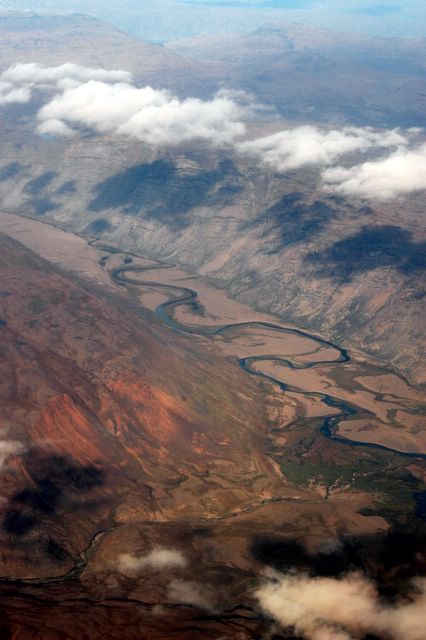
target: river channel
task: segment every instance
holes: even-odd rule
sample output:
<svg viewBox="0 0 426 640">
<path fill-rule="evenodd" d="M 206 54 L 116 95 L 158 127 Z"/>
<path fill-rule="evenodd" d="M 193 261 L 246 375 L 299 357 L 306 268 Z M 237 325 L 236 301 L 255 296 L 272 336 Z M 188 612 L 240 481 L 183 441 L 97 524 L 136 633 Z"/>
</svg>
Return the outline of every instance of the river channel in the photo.
<svg viewBox="0 0 426 640">
<path fill-rule="evenodd" d="M 293 385 L 256 368 L 256 364 L 265 362 L 278 364 L 281 369 L 300 370 L 308 370 L 325 364 L 339 366 L 349 362 L 351 358 L 346 350 L 331 342 L 302 330 L 259 320 L 211 326 L 184 324 L 174 317 L 176 310 L 183 305 L 196 315 L 202 308 L 197 291 L 191 288 L 179 286 L 154 280 L 131 277 L 130 275 L 144 274 L 157 270 L 173 269 L 176 265 L 150 259 L 153 263 L 145 266 L 120 266 L 111 270 L 110 274 L 113 281 L 120 285 L 128 286 L 151 287 L 165 292 L 170 298 L 156 306 L 155 313 L 159 320 L 175 330 L 184 333 L 213 337 L 226 334 L 234 330 L 253 329 L 267 329 L 284 336 L 289 335 L 301 337 L 312 342 L 313 347 L 327 348 L 334 351 L 336 357 L 302 362 L 289 357 L 285 358 L 277 354 L 264 354 L 238 358 L 239 366 L 248 374 L 265 379 L 278 386 L 283 393 L 290 392 L 318 399 L 327 407 L 333 409 L 332 413 L 322 417 L 321 433 L 326 437 L 345 445 L 374 448 L 407 457 L 426 459 L 426 454 L 415 451 L 406 451 L 382 444 L 336 436 L 340 423 L 354 420 L 374 418 L 374 413 L 349 402 L 329 394 L 318 391 L 310 391 Z M 91 245 L 105 252 L 118 253 L 117 248 L 95 241 L 90 241 Z M 122 251 L 123 255 L 132 255 Z"/>
</svg>

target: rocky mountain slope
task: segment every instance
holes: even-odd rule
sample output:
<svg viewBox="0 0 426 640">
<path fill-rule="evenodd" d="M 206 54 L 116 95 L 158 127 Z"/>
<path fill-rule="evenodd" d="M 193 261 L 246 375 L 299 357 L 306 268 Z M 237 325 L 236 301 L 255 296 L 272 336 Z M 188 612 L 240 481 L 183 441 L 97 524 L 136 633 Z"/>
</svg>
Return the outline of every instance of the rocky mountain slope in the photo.
<svg viewBox="0 0 426 640">
<path fill-rule="evenodd" d="M 114 240 L 124 247 L 143 250 L 151 255 L 176 261 L 206 275 L 233 295 L 259 309 L 271 311 L 286 320 L 324 335 L 348 347 L 363 350 L 396 367 L 414 381 L 424 382 L 423 360 L 419 357 L 424 339 L 424 310 L 423 283 L 425 246 L 422 231 L 423 200 L 421 194 L 401 203 L 392 203 L 378 207 L 354 206 L 343 200 L 327 196 L 317 187 L 315 176 L 304 169 L 284 177 L 258 171 L 256 167 L 205 152 L 195 151 L 159 157 L 139 144 L 94 137 L 64 142 L 42 140 L 28 128 L 25 145 L 16 151 L 16 127 L 12 118 L 4 138 L 1 192 L 3 208 L 44 219 L 77 231 Z"/>
<path fill-rule="evenodd" d="M 416 383 L 426 382 L 421 348 L 424 341 L 424 199 L 421 193 L 378 206 L 329 194 L 321 187 L 316 168 L 298 168 L 280 174 L 230 147 L 191 142 L 164 148 L 82 127 L 72 138 L 39 135 L 34 128 L 42 94 L 36 90 L 30 102 L 1 107 L 0 208 L 19 215 L 0 214 L 0 367 L 2 372 L 0 438 L 0 635 L 8 640 L 123 640 L 295 638 L 292 621 L 275 622 L 259 593 L 278 584 L 275 570 L 340 581 L 348 572 L 362 572 L 371 595 L 377 587 L 390 608 L 403 592 L 414 611 L 419 596 L 410 579 L 425 572 L 423 431 L 419 392 L 365 354 L 392 365 Z M 368 77 L 376 85 L 369 104 L 348 108 L 356 90 L 349 83 L 327 101 L 329 78 L 340 78 L 349 57 L 357 79 L 372 65 L 357 58 L 362 43 L 330 43 L 328 32 L 265 30 L 215 51 L 192 51 L 193 58 L 137 41 L 91 18 L 0 17 L 2 66 L 17 62 L 72 63 L 132 70 L 139 85 L 150 83 L 186 95 L 208 96 L 223 83 L 252 90 L 278 108 L 282 100 L 283 60 L 295 86 L 290 109 L 249 122 L 249 134 L 260 135 L 283 125 L 282 116 L 304 120 L 302 89 L 319 107 L 313 118 L 347 123 L 389 121 L 420 123 L 421 95 L 408 115 L 398 95 L 390 93 L 394 70 Z M 175 309 L 180 324 L 228 325 L 224 335 L 174 330 L 148 310 L 183 287 L 200 291 L 200 302 Z M 140 281 L 113 280 L 114 268 L 143 278 L 141 253 L 182 264 L 188 271 L 167 269 L 147 293 Z M 273 318 L 246 332 L 255 309 L 274 312 L 276 317 L 336 342 L 338 347 L 291 329 L 277 329 Z M 386 628 L 359 627 L 359 620 L 347 624 L 357 637 L 391 637 Z M 254 352 L 260 355 L 252 370 L 240 367 Z M 249 304 L 244 310 L 216 287 Z M 413 89 L 411 75 L 402 87 L 407 96 Z M 332 74 L 328 59 L 342 58 Z M 99 237 L 112 248 L 86 242 Z M 318 46 L 325 52 L 321 62 L 314 57 Z M 414 52 L 399 42 L 409 59 Z"/>
<path fill-rule="evenodd" d="M 275 108 L 285 117 L 296 121 L 347 122 L 360 125 L 413 126 L 425 126 L 425 75 L 426 43 L 424 39 L 408 40 L 393 38 L 375 38 L 354 34 L 339 34 L 327 29 L 314 28 L 296 24 L 268 24 L 245 36 L 201 37 L 176 42 L 172 47 L 176 51 L 199 61 L 221 64 L 224 81 L 232 87 L 252 92 L 258 99 Z"/>
<path fill-rule="evenodd" d="M 199 271 L 243 301 L 340 342 L 347 347 L 363 350 L 398 368 L 414 382 L 426 381 L 421 353 L 424 336 L 424 301 L 423 284 L 425 239 L 423 229 L 424 202 L 422 192 L 380 205 L 330 196 L 320 187 L 316 171 L 302 167 L 280 175 L 247 158 L 197 143 L 161 151 L 128 139 L 100 136 L 86 129 L 84 135 L 64 140 L 43 138 L 34 131 L 34 118 L 39 105 L 37 96 L 31 104 L 5 106 L 1 114 L 0 204 L 3 209 L 39 217 L 75 230 L 112 239 L 122 245 L 171 259 Z M 290 90 L 298 93 L 295 112 L 299 121 L 307 118 L 302 106 L 313 100 L 330 119 L 348 123 L 389 122 L 421 124 L 424 95 L 421 82 L 422 56 L 416 54 L 416 44 L 383 40 L 336 38 L 327 31 L 266 27 L 250 37 L 227 40 L 227 45 L 192 44 L 179 49 L 197 57 L 197 62 L 154 45 L 145 45 L 92 19 L 76 16 L 71 19 L 26 18 L 0 22 L 5 37 L 1 57 L 4 66 L 14 61 L 81 62 L 111 67 L 121 66 L 134 71 L 141 83 L 152 80 L 192 96 L 224 81 L 227 86 L 253 89 L 259 99 L 267 98 L 286 111 L 291 96 L 279 78 L 291 77 Z M 370 118 L 372 105 L 353 102 L 354 90 L 374 101 L 377 116 Z M 400 67 L 394 66 L 391 51 L 404 52 Z M 389 85 L 397 83 L 400 68 L 404 84 L 397 93 Z M 404 116 L 408 97 L 414 91 L 409 119 Z M 264 87 L 252 85 L 247 74 L 253 73 Z M 261 132 L 271 127 L 264 122 L 251 124 Z M 337 80 L 344 72 L 350 80 L 345 86 Z M 343 101 L 338 101 L 330 86 L 340 93 Z M 320 47 L 325 60 L 314 53 Z M 411 72 L 406 74 L 411 59 Z"/>
<path fill-rule="evenodd" d="M 270 385 L 259 384 L 238 368 L 234 358 L 226 357 L 207 337 L 181 334 L 165 326 L 140 304 L 134 289 L 112 284 L 105 269 L 105 252 L 88 246 L 84 239 L 43 226 L 42 232 L 6 217 L 5 224 L 27 244 L 38 243 L 40 253 L 63 257 L 60 268 L 5 234 L 0 235 L 1 314 L 0 327 L 2 419 L 0 437 L 0 544 L 0 631 L 6 640 L 108 638 L 112 640 L 224 638 L 243 640 L 271 635 L 280 640 L 293 637 L 291 629 L 281 628 L 261 612 L 256 591 L 268 566 L 285 571 L 288 567 L 323 577 L 358 569 L 389 589 L 406 589 L 412 576 L 424 570 L 425 552 L 420 521 L 414 515 L 413 490 L 423 487 L 421 460 L 368 449 L 356 449 L 325 438 L 306 416 L 321 415 L 321 407 L 299 394 L 277 397 Z M 130 255 L 117 252 L 107 259 L 128 267 Z M 393 530 L 400 520 L 405 525 L 404 534 Z M 332 480 L 336 473 L 344 473 L 345 482 Z M 72 272 L 62 266 L 66 263 L 74 265 Z M 306 471 L 310 482 L 300 481 Z"/>
<path fill-rule="evenodd" d="M 192 60 L 162 46 L 142 42 L 93 17 L 81 14 L 62 16 L 39 15 L 28 13 L 23 15 L 9 14 L 0 15 L 0 63 L 2 70 L 12 64 L 28 61 L 51 66 L 72 62 L 92 67 L 100 66 L 107 69 L 124 69 L 133 73 L 137 81 L 157 87 L 166 87 L 178 92 L 183 91 L 202 93 L 209 90 L 209 65 Z"/>
<path fill-rule="evenodd" d="M 73 638 L 82 631 L 85 638 L 165 638 L 172 631 L 182 638 L 194 637 L 184 630 L 196 624 L 197 607 L 215 608 L 209 592 L 219 584 L 218 570 L 226 561 L 201 550 L 206 533 L 246 496 L 251 504 L 264 484 L 284 483 L 264 452 L 259 391 L 228 362 L 212 353 L 206 356 L 193 338 L 190 343 L 158 325 L 148 313 L 140 313 L 130 298 L 69 276 L 7 236 L 0 235 L 2 389 L 0 504 L 1 529 L 0 588 L 2 595 L 0 630 L 3 638 Z M 148 562 L 142 582 L 136 558 L 158 547 L 166 548 L 166 561 Z M 198 568 L 202 562 L 211 587 L 202 587 L 197 601 L 191 580 L 198 577 L 186 559 L 187 553 Z M 230 569 L 228 596 L 237 604 L 244 571 Z M 230 611 L 230 628 L 242 618 L 241 628 L 261 625 L 254 612 L 245 617 Z M 200 623 L 209 637 L 221 630 L 220 616 Z M 165 604 L 164 614 L 154 609 L 157 602 Z"/>
<path fill-rule="evenodd" d="M 215 363 L 215 354 L 203 355 L 192 339 L 193 351 L 186 342 L 142 315 L 127 297 L 103 292 L 98 287 L 74 280 L 15 241 L 1 235 L 1 320 L 2 362 L 2 446 L 7 458 L 8 450 L 3 443 L 14 442 L 10 454 L 21 454 L 0 474 L 1 494 L 8 502 L 1 529 L 3 547 L 0 575 L 31 578 L 60 575 L 72 568 L 94 534 L 114 523 L 138 520 L 159 522 L 179 519 L 184 512 L 186 521 L 213 518 L 240 504 L 245 490 L 250 501 L 261 490 L 262 478 L 253 486 L 250 479 L 255 468 L 268 485 L 281 482 L 274 468 L 262 451 L 262 431 L 257 428 L 264 420 L 255 386 L 223 359 Z M 226 383 L 232 377 L 232 388 Z"/>
</svg>

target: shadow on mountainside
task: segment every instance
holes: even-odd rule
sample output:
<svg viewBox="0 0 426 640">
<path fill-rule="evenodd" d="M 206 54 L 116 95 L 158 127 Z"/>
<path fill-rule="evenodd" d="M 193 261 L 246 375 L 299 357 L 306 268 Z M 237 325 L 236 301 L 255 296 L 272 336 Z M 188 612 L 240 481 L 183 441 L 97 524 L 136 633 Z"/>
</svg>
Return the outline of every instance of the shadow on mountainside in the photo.
<svg viewBox="0 0 426 640">
<path fill-rule="evenodd" d="M 45 553 L 53 562 L 62 562 L 70 555 L 54 537 L 61 539 L 64 528 L 64 515 L 71 512 L 79 518 L 86 511 L 86 517 L 93 508 L 100 505 L 99 500 L 94 502 L 92 497 L 86 497 L 90 492 L 105 485 L 105 473 L 94 464 L 82 465 L 65 456 L 48 456 L 32 451 L 31 459 L 28 453 L 25 457 L 25 466 L 27 485 L 19 489 L 9 500 L 9 504 L 2 521 L 4 532 L 14 539 L 14 548 L 21 548 L 24 552 Z"/>
<path fill-rule="evenodd" d="M 323 251 L 309 253 L 306 257 L 306 261 L 317 266 L 316 275 L 319 277 L 330 278 L 337 281 L 350 282 L 355 275 L 383 267 L 390 267 L 406 275 L 414 272 L 418 272 L 426 268 L 426 242 L 415 243 L 412 238 L 412 234 L 407 230 L 397 226 L 386 225 L 384 226 L 365 226 L 355 234 L 339 240 Z"/>
<path fill-rule="evenodd" d="M 238 181 L 239 175 L 231 161 L 221 161 L 214 170 L 196 172 L 176 168 L 172 163 L 162 160 L 158 160 L 150 164 L 136 165 L 106 179 L 95 187 L 95 196 L 89 206 L 90 210 L 94 212 L 117 208 L 130 215 L 142 214 L 145 219 L 158 220 L 174 228 L 184 228 L 188 223 L 188 214 L 193 208 L 201 206 L 225 206 L 232 203 L 234 195 L 243 190 Z"/>
<path fill-rule="evenodd" d="M 25 192 L 31 195 L 37 195 L 46 189 L 57 174 L 52 171 L 48 171 L 35 178 L 30 180 L 26 185 L 24 189 Z"/>
<path fill-rule="evenodd" d="M 284 195 L 279 202 L 266 210 L 255 220 L 256 224 L 264 222 L 263 235 L 271 239 L 267 249 L 268 254 L 277 253 L 287 246 L 294 245 L 312 240 L 336 214 L 335 210 L 326 202 L 317 200 L 310 204 L 304 202 L 302 193 L 297 192 Z"/>
<path fill-rule="evenodd" d="M 4 166 L 0 168 L 0 182 L 6 181 L 16 176 L 23 169 L 22 165 L 18 162 L 14 162 Z"/>
</svg>

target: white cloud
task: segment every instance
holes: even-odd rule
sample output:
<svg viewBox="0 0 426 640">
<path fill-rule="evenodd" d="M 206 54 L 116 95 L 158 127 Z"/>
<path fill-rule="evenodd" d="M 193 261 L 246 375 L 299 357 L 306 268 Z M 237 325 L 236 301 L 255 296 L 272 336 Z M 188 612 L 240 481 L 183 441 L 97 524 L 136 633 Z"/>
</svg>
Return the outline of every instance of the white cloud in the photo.
<svg viewBox="0 0 426 640">
<path fill-rule="evenodd" d="M 54 67 L 44 67 L 35 63 L 20 63 L 10 67 L 0 75 L 0 104 L 15 102 L 28 102 L 32 96 L 32 89 L 64 88 L 72 84 L 79 84 L 93 79 L 105 82 L 130 82 L 132 77 L 129 72 L 121 70 L 107 70 L 99 68 L 92 68 L 72 63 L 68 63 Z"/>
<path fill-rule="evenodd" d="M 394 640 L 424 640 L 424 615 L 426 604 L 426 581 L 419 579 L 413 586 L 413 600 L 387 605 L 382 602 L 374 585 L 360 574 L 351 574 L 339 579 L 331 578 L 312 578 L 305 575 L 291 575 L 273 574 L 268 580 L 255 594 L 263 610 L 277 621 L 284 627 L 294 627 L 296 633 L 310 640 L 349 640 L 363 636 L 368 633 L 382 635 Z"/>
<path fill-rule="evenodd" d="M 282 172 L 311 164 L 324 165 L 329 165 L 342 156 L 352 152 L 364 152 L 370 149 L 403 146 L 407 144 L 407 139 L 398 130 L 382 131 L 376 131 L 370 128 L 345 127 L 340 130 L 324 130 L 315 126 L 307 125 L 278 132 L 274 134 L 237 144 L 237 151 L 241 154 L 256 158 L 260 163 L 277 171 Z"/>
<path fill-rule="evenodd" d="M 180 99 L 165 90 L 156 90 L 150 87 L 139 88 L 131 84 L 132 76 L 126 71 L 91 68 L 69 63 L 54 67 L 43 67 L 35 63 L 15 64 L 0 75 L 0 104 L 30 101 L 33 90 L 55 91 L 56 95 L 47 101 L 38 114 L 38 133 L 59 136 L 71 136 L 79 127 L 89 127 L 102 134 L 131 137 L 155 146 L 174 145 L 195 139 L 204 140 L 218 146 L 232 143 L 235 137 L 244 134 L 246 129 L 241 120 L 243 112 L 249 113 L 249 97 L 242 93 L 234 94 L 221 91 L 210 100 L 205 101 L 195 98 Z"/>
<path fill-rule="evenodd" d="M 258 164 L 281 173 L 311 164 L 322 171 L 322 181 L 328 190 L 347 196 L 381 200 L 388 199 L 426 188 L 426 144 L 413 149 L 414 142 L 423 133 L 420 129 L 397 130 L 377 130 L 370 127 L 344 127 L 338 130 L 309 125 L 283 130 L 270 135 L 242 142 L 237 139 L 246 133 L 245 121 L 255 118 L 264 107 L 257 105 L 253 96 L 244 92 L 221 89 L 210 101 L 193 98 L 179 99 L 166 90 L 156 90 L 150 87 L 139 88 L 132 84 L 132 76 L 128 71 L 91 68 L 69 63 L 54 67 L 45 67 L 32 63 L 14 65 L 0 75 L 0 105 L 28 102 L 34 89 L 51 92 L 37 116 L 39 134 L 60 137 L 69 137 L 78 133 L 80 128 L 90 128 L 101 134 L 132 138 L 157 147 L 173 146 L 196 140 L 206 141 L 215 146 L 230 147 L 239 155 L 254 158 Z M 349 166 L 347 155 L 370 152 L 374 154 L 375 159 Z M 388 149 L 388 156 L 377 159 L 378 153 Z M 334 166 L 344 158 L 345 166 Z"/>
<path fill-rule="evenodd" d="M 27 87 L 15 87 L 12 83 L 4 81 L 0 79 L 0 105 L 3 105 L 15 103 L 25 103 L 29 101 L 31 97 L 31 90 Z"/>
<path fill-rule="evenodd" d="M 68 79 L 80 82 L 85 82 L 92 79 L 107 82 L 128 82 L 132 80 L 132 73 L 122 70 L 108 70 L 101 68 L 93 68 L 71 63 L 67 63 L 54 67 L 43 67 L 35 63 L 19 63 L 8 68 L 2 75 L 2 79 L 13 83 L 37 85 L 44 84 L 51 85 Z"/>
<path fill-rule="evenodd" d="M 382 200 L 389 200 L 408 193 L 426 189 L 426 143 L 415 149 L 400 149 L 387 157 L 378 160 L 365 162 L 349 168 L 341 167 L 332 167 L 323 172 L 323 180 L 326 186 L 336 192 L 346 196 L 358 196 L 362 198 Z"/>
<path fill-rule="evenodd" d="M 39 130 L 43 131 L 52 120 L 61 122 L 69 126 L 80 126 L 89 127 L 101 133 L 131 137 L 152 145 L 173 145 L 195 139 L 206 140 L 218 145 L 231 143 L 235 137 L 244 133 L 245 127 L 239 120 L 241 108 L 229 97 L 219 96 L 209 101 L 204 101 L 194 98 L 188 98 L 182 101 L 165 90 L 156 90 L 150 87 L 138 88 L 125 83 L 108 84 L 92 80 L 83 84 L 67 88 L 41 109 L 38 114 Z"/>
<path fill-rule="evenodd" d="M 326 188 L 346 196 L 381 200 L 392 199 L 411 192 L 426 189 L 426 144 L 413 148 L 413 142 L 422 133 L 422 129 L 409 129 L 404 132 L 397 130 L 375 130 L 369 127 L 345 127 L 339 130 L 325 130 L 315 126 L 306 125 L 290 129 L 257 139 L 236 144 L 237 151 L 241 154 L 253 157 L 262 165 L 279 172 L 283 172 L 309 165 L 316 165 L 325 169 L 321 177 Z M 372 152 L 376 155 L 386 148 L 389 155 L 350 166 L 331 166 L 348 154 Z"/>
<path fill-rule="evenodd" d="M 199 608 L 209 610 L 214 610 L 215 606 L 213 592 L 208 586 L 193 582 L 178 580 L 174 580 L 169 585 L 168 592 L 168 596 L 171 601 L 175 603 L 185 604 Z"/>
<path fill-rule="evenodd" d="M 10 456 L 20 455 L 24 452 L 25 448 L 21 442 L 12 440 L 0 439 L 0 470 L 1 470 Z M 0 430 L 0 436 L 3 438 L 6 433 L 6 430 Z"/>
<path fill-rule="evenodd" d="M 137 572 L 147 568 L 159 570 L 178 568 L 182 569 L 187 566 L 187 561 L 184 555 L 179 550 L 157 547 L 147 554 L 139 557 L 129 554 L 123 554 L 119 556 L 118 565 L 120 571 L 127 572 Z"/>
<path fill-rule="evenodd" d="M 76 131 L 71 128 L 61 120 L 53 118 L 39 124 L 38 128 L 38 132 L 42 135 L 49 135 L 59 137 L 70 137 L 75 135 Z"/>
</svg>

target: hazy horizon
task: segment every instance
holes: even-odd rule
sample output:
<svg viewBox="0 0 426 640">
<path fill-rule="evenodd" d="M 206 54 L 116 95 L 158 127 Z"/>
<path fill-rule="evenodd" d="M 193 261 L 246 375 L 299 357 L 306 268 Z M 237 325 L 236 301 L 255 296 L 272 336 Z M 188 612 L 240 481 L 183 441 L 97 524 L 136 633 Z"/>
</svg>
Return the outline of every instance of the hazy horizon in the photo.
<svg viewBox="0 0 426 640">
<path fill-rule="evenodd" d="M 106 2 L 102 0 L 21 0 L 0 0 L 0 10 L 70 13 L 75 12 L 85 13 L 109 22 L 118 28 L 145 40 L 162 42 L 208 34 L 233 33 L 249 33 L 266 22 L 297 22 L 312 26 L 324 27 L 343 32 L 356 32 L 371 35 L 396 37 L 426 37 L 426 4 L 420 0 L 393 2 L 383 2 L 372 0 L 327 0 L 323 2 L 316 0 L 158 0 L 153 7 L 152 2 L 131 0 Z"/>
</svg>

